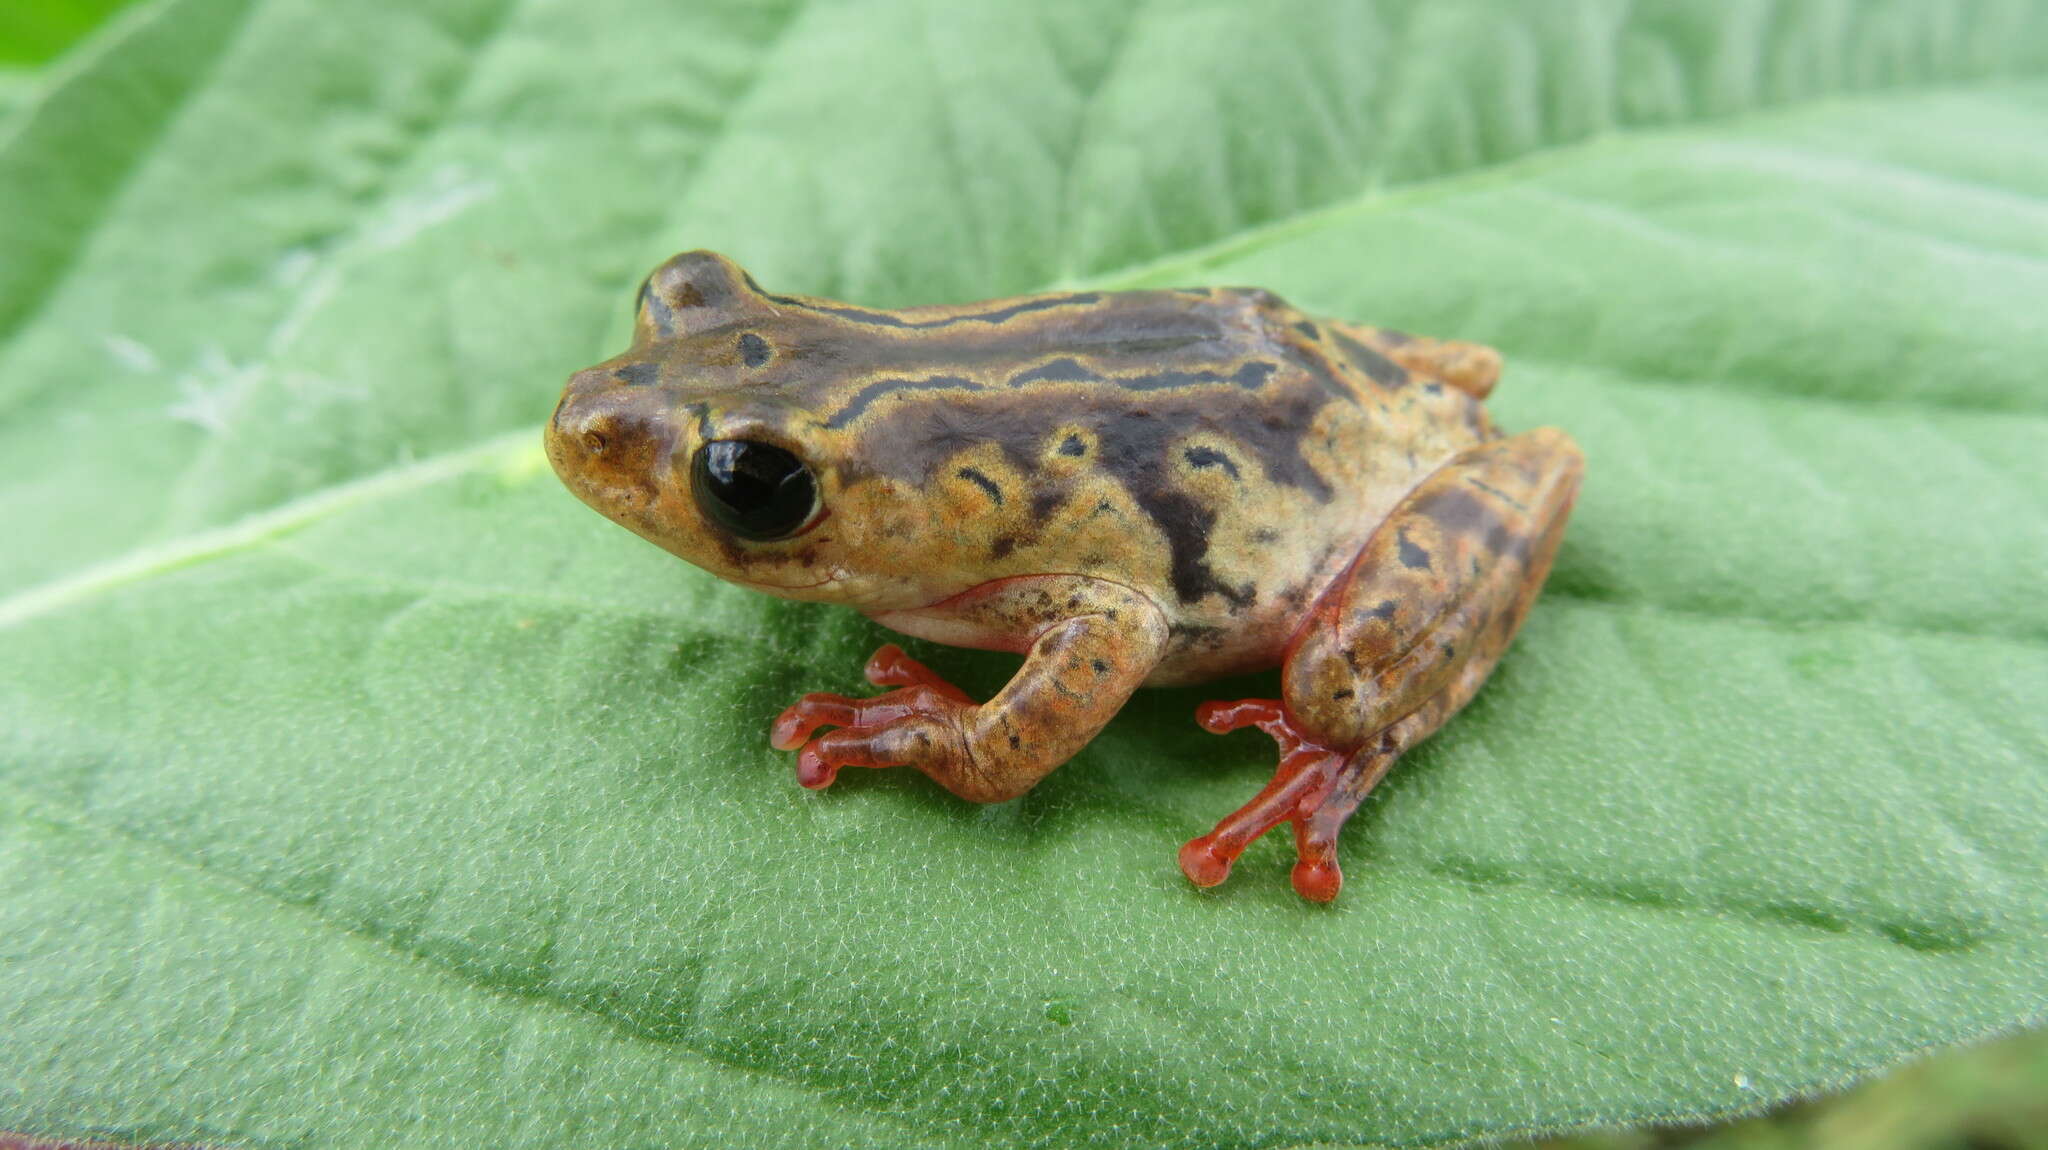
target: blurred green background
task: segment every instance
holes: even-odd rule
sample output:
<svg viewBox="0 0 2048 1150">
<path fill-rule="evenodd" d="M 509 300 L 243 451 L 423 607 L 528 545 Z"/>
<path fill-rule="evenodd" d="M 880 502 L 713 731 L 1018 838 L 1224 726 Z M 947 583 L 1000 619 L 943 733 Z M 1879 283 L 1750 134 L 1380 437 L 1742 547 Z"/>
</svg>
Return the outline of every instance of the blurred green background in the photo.
<svg viewBox="0 0 2048 1150">
<path fill-rule="evenodd" d="M 2048 1032 L 2013 1036 L 1971 1049 L 1942 1054 L 1839 1094 L 1791 1105 L 1766 1116 L 1712 1128 L 1669 1128 L 1575 1137 L 1538 1144 L 1562 1150 L 1610 1150 L 1678 1146 L 1713 1147 L 1722 1150 L 1806 1147 L 1855 1148 L 1862 1150 L 1951 1147 L 1985 1150 L 2048 1147 Z M 19 112 L 65 63 L 64 55 L 123 6 L 116 0 L 35 0 L 0 7 L 0 119 Z"/>
</svg>

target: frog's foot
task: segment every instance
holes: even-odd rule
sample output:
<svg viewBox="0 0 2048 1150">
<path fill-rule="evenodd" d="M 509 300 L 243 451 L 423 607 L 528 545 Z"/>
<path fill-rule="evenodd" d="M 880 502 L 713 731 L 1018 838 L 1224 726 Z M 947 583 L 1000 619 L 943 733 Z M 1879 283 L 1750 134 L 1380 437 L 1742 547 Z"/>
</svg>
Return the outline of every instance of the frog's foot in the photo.
<svg viewBox="0 0 2048 1150">
<path fill-rule="evenodd" d="M 1302 897 L 1318 902 L 1332 901 L 1341 889 L 1342 875 L 1336 859 L 1337 834 L 1342 825 L 1391 762 L 1393 755 L 1342 751 L 1317 744 L 1293 725 L 1279 700 L 1250 699 L 1207 703 L 1197 709 L 1197 719 L 1206 729 L 1220 734 L 1255 725 L 1279 743 L 1280 762 L 1274 778 L 1248 803 L 1219 822 L 1212 831 L 1187 842 L 1178 854 L 1182 870 L 1197 886 L 1210 887 L 1225 881 L 1234 862 L 1252 842 L 1284 821 L 1294 824 L 1298 860 L 1292 871 L 1292 885 Z"/>
<path fill-rule="evenodd" d="M 829 786 L 844 766 L 881 767 L 917 764 L 959 753 L 963 743 L 961 721 L 976 706 L 970 696 L 910 657 L 892 643 L 880 648 L 865 665 L 865 677 L 874 685 L 900 688 L 861 700 L 829 693 L 808 693 L 781 714 L 772 727 L 771 744 L 781 750 L 802 748 L 797 765 L 798 782 L 814 790 Z M 813 739 L 818 728 L 844 727 Z"/>
</svg>

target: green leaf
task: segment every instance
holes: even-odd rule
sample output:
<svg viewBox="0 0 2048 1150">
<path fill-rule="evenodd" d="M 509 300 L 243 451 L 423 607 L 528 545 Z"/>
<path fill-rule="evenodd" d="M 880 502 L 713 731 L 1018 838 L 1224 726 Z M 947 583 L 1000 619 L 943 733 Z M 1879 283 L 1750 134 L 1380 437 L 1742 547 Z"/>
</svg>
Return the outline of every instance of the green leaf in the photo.
<svg viewBox="0 0 2048 1150">
<path fill-rule="evenodd" d="M 0 143 L 0 1035 L 0 1130 L 243 1146 L 1136 1146 L 1427 1145 L 1499 1133 L 1744 1112 L 2044 1015 L 2048 1002 L 2048 462 L 2048 146 L 2048 9 L 2033 3 L 1641 3 L 1183 4 L 668 6 L 610 0 L 169 0 L 134 14 Z M 1509 426 L 1563 425 L 1586 447 L 1590 476 L 1549 593 L 1475 705 L 1406 761 L 1352 824 L 1341 903 L 1308 908 L 1287 889 L 1285 843 L 1261 843 L 1217 893 L 1187 888 L 1173 851 L 1263 783 L 1273 764 L 1262 738 L 1201 734 L 1192 704 L 1271 683 L 1145 694 L 1086 752 L 1021 801 L 974 808 L 901 771 L 801 793 L 765 725 L 799 691 L 850 688 L 881 632 L 848 612 L 756 597 L 676 563 L 575 504 L 539 459 L 536 434 L 567 372 L 623 346 L 629 289 L 660 256 L 694 245 L 729 251 L 769 285 L 882 305 L 979 298 L 1054 284 L 1261 283 L 1318 312 L 1499 345 L 1510 368 L 1493 408 Z M 976 690 L 1001 683 L 1005 659 L 918 648 Z"/>
<path fill-rule="evenodd" d="M 0 9 L 0 66 L 40 64 L 53 58 L 128 4 L 131 0 L 37 0 L 31 4 L 15 4 Z"/>
<path fill-rule="evenodd" d="M 39 0 L 34 4 L 18 4 L 0 8 L 0 136 L 7 134 L 6 120 L 28 105 L 57 77 L 52 68 L 42 66 L 126 5 L 129 0 Z"/>
</svg>

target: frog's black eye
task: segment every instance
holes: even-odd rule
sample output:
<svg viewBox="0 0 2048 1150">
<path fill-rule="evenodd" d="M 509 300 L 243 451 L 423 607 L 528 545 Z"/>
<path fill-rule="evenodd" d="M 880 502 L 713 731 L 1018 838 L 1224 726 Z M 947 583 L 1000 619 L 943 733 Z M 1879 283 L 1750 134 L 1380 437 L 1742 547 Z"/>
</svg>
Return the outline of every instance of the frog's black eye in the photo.
<svg viewBox="0 0 2048 1150">
<path fill-rule="evenodd" d="M 702 512 L 741 538 L 759 541 L 778 540 L 795 534 L 810 521 L 817 506 L 817 484 L 802 459 L 782 448 L 749 440 L 716 440 L 703 444 L 695 454 L 692 471 L 693 494 Z"/>
</svg>

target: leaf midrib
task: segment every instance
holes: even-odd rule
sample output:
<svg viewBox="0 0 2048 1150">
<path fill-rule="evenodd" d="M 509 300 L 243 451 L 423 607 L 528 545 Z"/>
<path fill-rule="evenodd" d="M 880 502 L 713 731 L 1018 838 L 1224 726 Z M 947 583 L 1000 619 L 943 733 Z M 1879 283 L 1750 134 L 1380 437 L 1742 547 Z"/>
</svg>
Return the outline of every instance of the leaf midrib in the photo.
<svg viewBox="0 0 2048 1150">
<path fill-rule="evenodd" d="M 467 474 L 484 461 L 510 461 L 525 453 L 514 446 L 535 450 L 537 432 L 521 428 L 469 446 L 377 472 L 290 501 L 231 523 L 156 545 L 138 548 L 111 560 L 92 565 L 71 576 L 41 584 L 0 599 L 0 631 L 96 595 L 215 557 L 230 554 L 287 534 L 359 504 Z"/>
</svg>

